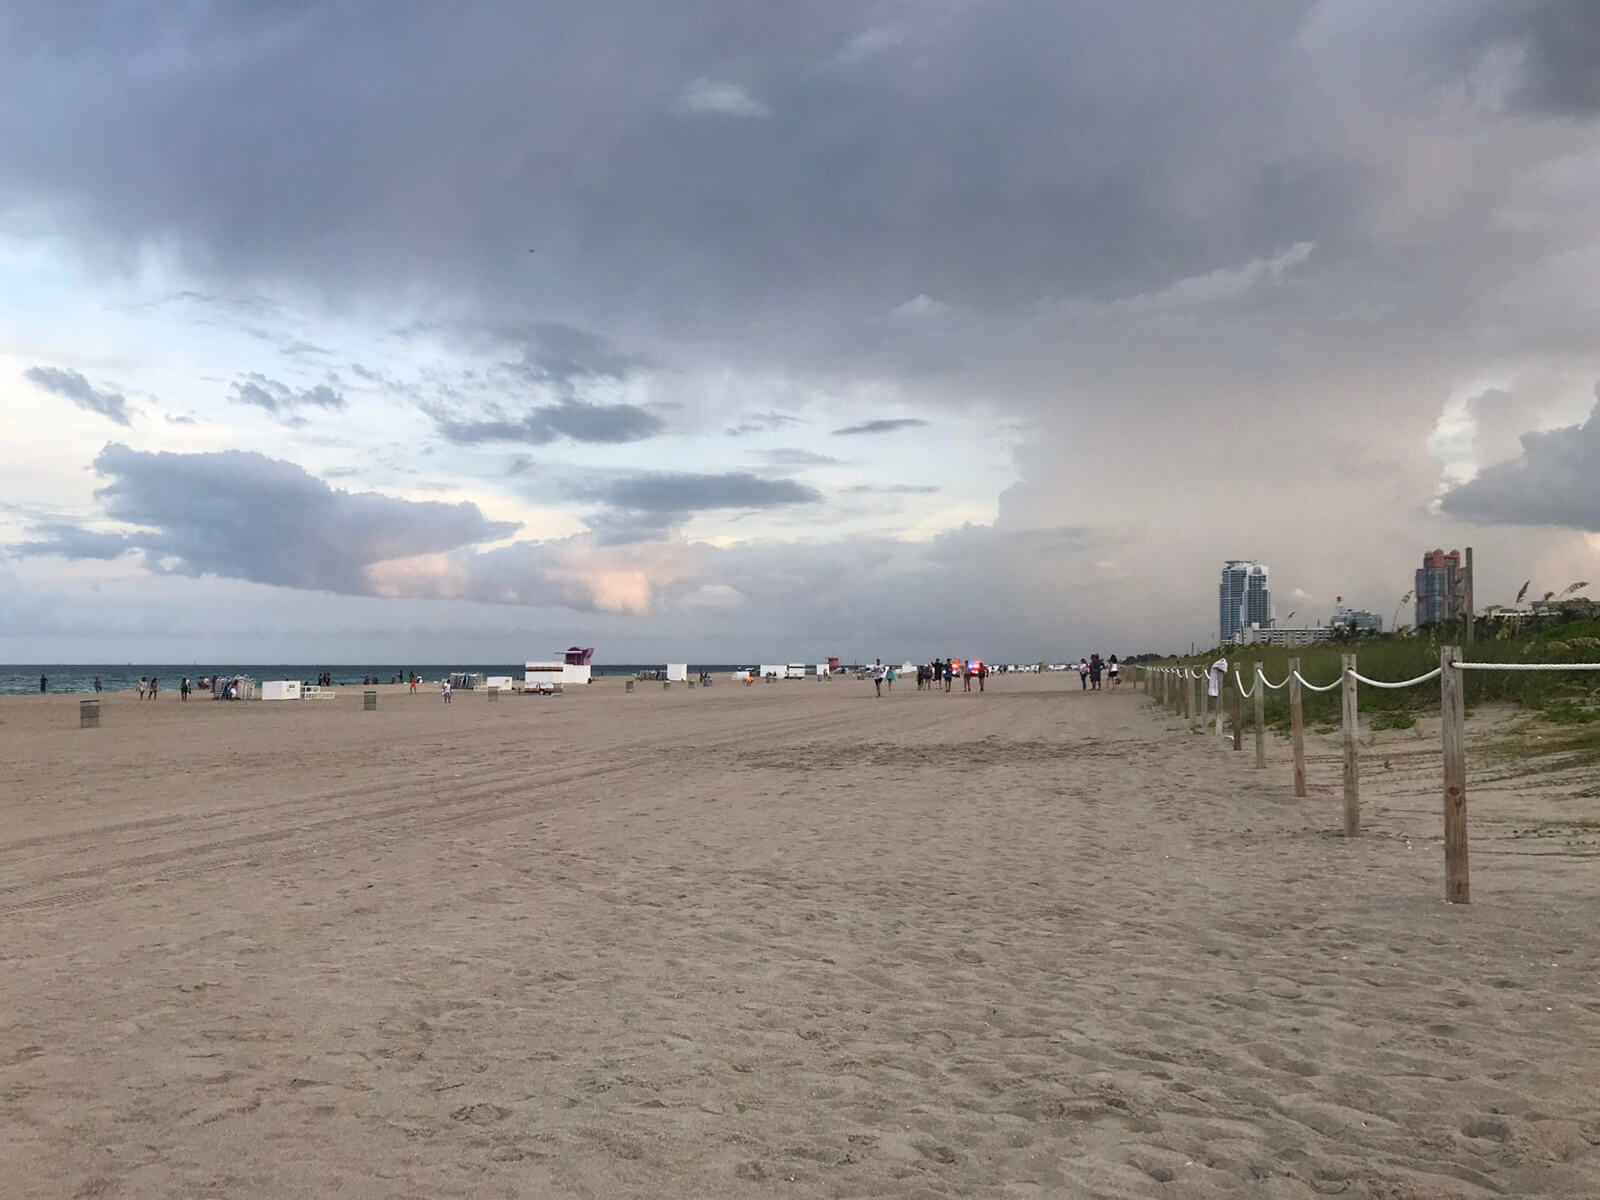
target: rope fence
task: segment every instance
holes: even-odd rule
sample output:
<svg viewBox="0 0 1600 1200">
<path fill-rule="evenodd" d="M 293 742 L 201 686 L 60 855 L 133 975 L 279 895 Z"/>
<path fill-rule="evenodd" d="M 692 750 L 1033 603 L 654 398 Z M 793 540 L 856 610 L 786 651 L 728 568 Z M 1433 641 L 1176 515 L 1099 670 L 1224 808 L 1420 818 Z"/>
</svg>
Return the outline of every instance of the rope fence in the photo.
<svg viewBox="0 0 1600 1200">
<path fill-rule="evenodd" d="M 1215 730 L 1223 736 L 1224 690 L 1230 690 L 1233 703 L 1233 750 L 1241 749 L 1242 700 L 1252 699 L 1256 769 L 1265 769 L 1265 692 L 1288 688 L 1295 797 L 1304 798 L 1306 793 L 1302 689 L 1321 694 L 1342 688 L 1344 834 L 1349 837 L 1359 836 L 1358 684 L 1389 691 L 1417 687 L 1439 679 L 1442 722 L 1443 783 L 1446 901 L 1465 904 L 1470 901 L 1468 860 L 1463 675 L 1464 671 L 1600 672 L 1600 663 L 1497 663 L 1461 661 L 1459 647 L 1442 647 L 1438 667 L 1410 680 L 1388 681 L 1369 678 L 1358 673 L 1356 655 L 1345 654 L 1339 678 L 1325 686 L 1311 683 L 1299 672 L 1299 659 L 1290 659 L 1288 677 L 1277 685 L 1265 677 L 1261 662 L 1253 663 L 1249 687 L 1236 667 L 1232 672 L 1232 689 L 1228 689 L 1228 664 L 1201 673 L 1185 666 L 1165 667 L 1135 666 L 1134 682 L 1143 670 L 1146 696 L 1155 704 L 1169 709 L 1204 728 L 1215 700 Z"/>
</svg>

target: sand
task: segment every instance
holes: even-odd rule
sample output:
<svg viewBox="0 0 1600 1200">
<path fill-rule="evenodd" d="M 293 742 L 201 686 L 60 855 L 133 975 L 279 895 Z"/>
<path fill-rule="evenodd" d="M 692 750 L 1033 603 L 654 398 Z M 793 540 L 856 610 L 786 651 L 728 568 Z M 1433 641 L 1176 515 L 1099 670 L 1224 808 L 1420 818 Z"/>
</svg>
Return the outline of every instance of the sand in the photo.
<svg viewBox="0 0 1600 1200">
<path fill-rule="evenodd" d="M 36 1197 L 914 1197 L 1571 1197 L 1600 1195 L 1600 988 L 1594 839 L 1521 836 L 1538 811 L 1573 814 L 1572 786 L 1500 782 L 1473 792 L 1473 905 L 1444 905 L 1436 761 L 1427 738 L 1383 734 L 1364 764 L 1364 836 L 1339 838 L 1338 748 L 1316 745 L 1310 799 L 1294 801 L 1282 744 L 1268 771 L 1155 711 L 1130 689 L 1093 696 L 1052 677 L 996 680 L 989 694 L 920 696 L 908 681 L 880 701 L 856 680 L 624 692 L 618 680 L 555 699 L 383 694 L 377 713 L 362 713 L 358 688 L 320 705 L 105 698 L 101 729 L 76 729 L 76 697 L 0 701 L 0 961 L 0 1194 Z"/>
</svg>

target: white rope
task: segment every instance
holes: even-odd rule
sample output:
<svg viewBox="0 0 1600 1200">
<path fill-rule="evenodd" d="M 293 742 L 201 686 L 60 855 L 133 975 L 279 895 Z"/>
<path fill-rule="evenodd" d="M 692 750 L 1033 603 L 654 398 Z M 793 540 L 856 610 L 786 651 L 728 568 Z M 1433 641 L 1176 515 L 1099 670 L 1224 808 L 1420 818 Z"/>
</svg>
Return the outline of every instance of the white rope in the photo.
<svg viewBox="0 0 1600 1200">
<path fill-rule="evenodd" d="M 1435 668 L 1429 672 L 1410 680 L 1395 682 L 1387 682 L 1370 679 L 1355 672 L 1351 672 L 1359 682 L 1371 686 L 1386 689 L 1401 689 L 1427 682 L 1442 675 L 1442 668 Z"/>
<path fill-rule="evenodd" d="M 1583 671 L 1600 670 L 1600 663 L 1489 663 L 1458 662 L 1451 664 L 1458 669 L 1467 670 L 1543 671 Z"/>
<path fill-rule="evenodd" d="M 1293 678 L 1298 679 L 1303 686 L 1314 692 L 1327 692 L 1339 687 L 1343 682 L 1342 677 L 1327 685 L 1322 686 L 1314 685 L 1304 678 L 1297 670 L 1292 673 Z"/>
<path fill-rule="evenodd" d="M 1254 688 L 1247 689 L 1244 684 L 1241 675 L 1236 669 L 1234 673 L 1237 687 L 1242 699 L 1247 699 L 1252 697 L 1254 693 Z"/>
<path fill-rule="evenodd" d="M 1288 676 L 1283 682 L 1276 684 L 1271 683 L 1265 676 L 1264 672 L 1260 675 L 1261 683 L 1270 690 L 1281 690 L 1286 687 L 1289 681 Z"/>
</svg>

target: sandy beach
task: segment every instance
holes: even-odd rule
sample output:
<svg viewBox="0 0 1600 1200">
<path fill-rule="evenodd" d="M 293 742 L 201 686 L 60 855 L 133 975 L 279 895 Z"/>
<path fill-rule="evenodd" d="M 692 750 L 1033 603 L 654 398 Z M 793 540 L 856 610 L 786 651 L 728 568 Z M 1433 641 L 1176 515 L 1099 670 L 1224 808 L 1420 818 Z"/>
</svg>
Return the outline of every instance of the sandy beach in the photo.
<svg viewBox="0 0 1600 1200">
<path fill-rule="evenodd" d="M 879 701 L 862 681 L 625 690 L 616 679 L 555 699 L 382 691 L 378 712 L 362 712 L 359 687 L 328 703 L 275 704 L 104 696 L 101 729 L 77 729 L 77 696 L 0 700 L 0 960 L 0 1149 L 9 1195 L 39 1197 L 1369 1197 L 1393 1200 L 1600 1195 L 1600 870 L 1584 838 L 1523 838 L 1529 824 L 1579 812 L 1567 786 L 1503 778 L 1472 790 L 1473 905 L 1444 905 L 1436 741 L 1396 733 L 1367 755 L 1363 837 L 1338 838 L 1338 748 L 1317 743 L 1310 799 L 1293 800 L 1284 745 L 1268 770 L 1153 709 L 1131 688 L 1097 695 L 1048 677 L 996 679 L 988 694 L 919 695 L 908 681 Z"/>
</svg>

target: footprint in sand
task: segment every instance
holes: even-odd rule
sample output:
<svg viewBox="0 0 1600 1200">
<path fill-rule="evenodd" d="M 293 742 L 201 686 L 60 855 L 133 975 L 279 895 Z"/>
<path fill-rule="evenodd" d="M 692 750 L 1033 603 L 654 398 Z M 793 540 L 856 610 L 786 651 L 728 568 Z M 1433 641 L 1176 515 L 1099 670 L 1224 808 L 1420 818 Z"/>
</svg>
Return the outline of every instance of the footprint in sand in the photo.
<svg viewBox="0 0 1600 1200">
<path fill-rule="evenodd" d="M 450 1114 L 452 1119 L 460 1122 L 483 1126 L 496 1123 L 507 1118 L 512 1113 L 510 1109 L 490 1103 L 479 1102 L 461 1106 Z"/>
<path fill-rule="evenodd" d="M 1465 1119 L 1461 1126 L 1461 1133 L 1468 1138 L 1493 1140 L 1502 1143 L 1509 1142 L 1513 1136 L 1510 1124 L 1504 1117 L 1493 1115 L 1478 1115 Z"/>
</svg>

